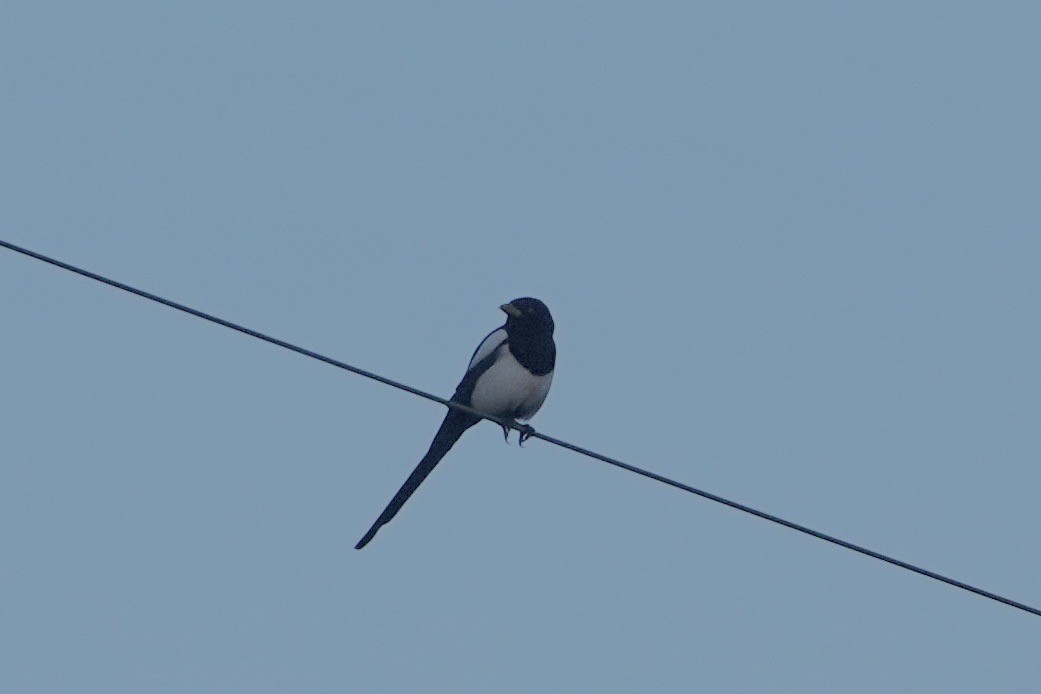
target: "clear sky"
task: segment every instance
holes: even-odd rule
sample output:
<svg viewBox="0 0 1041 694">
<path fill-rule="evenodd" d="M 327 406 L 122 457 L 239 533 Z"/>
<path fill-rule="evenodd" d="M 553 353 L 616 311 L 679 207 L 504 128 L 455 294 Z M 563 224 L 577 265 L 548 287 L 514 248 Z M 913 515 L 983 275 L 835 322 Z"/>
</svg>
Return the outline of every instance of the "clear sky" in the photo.
<svg viewBox="0 0 1041 694">
<path fill-rule="evenodd" d="M 1037 2 L 724 3 L 4 3 L 0 11 L 0 236 L 447 397 L 479 340 L 503 319 L 496 306 L 519 295 L 543 298 L 557 319 L 557 379 L 535 428 L 1037 606 L 1041 603 L 1041 322 L 1041 45 Z M 0 690 L 7 692 L 507 692 L 564 691 L 1036 692 L 1041 675 L 1041 619 L 786 530 L 538 441 L 508 446 L 491 423 L 471 429 L 394 521 L 361 553 L 351 549 L 425 451 L 444 408 L 2 250 L 0 254 Z"/>
</svg>

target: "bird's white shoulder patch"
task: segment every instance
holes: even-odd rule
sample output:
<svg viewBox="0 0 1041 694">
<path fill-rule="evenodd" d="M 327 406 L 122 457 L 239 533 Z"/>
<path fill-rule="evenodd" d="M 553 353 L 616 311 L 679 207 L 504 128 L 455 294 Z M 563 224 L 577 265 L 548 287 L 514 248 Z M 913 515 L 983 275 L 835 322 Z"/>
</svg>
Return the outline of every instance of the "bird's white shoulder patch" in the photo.
<svg viewBox="0 0 1041 694">
<path fill-rule="evenodd" d="M 475 365 L 491 354 L 506 340 L 508 336 L 505 330 L 501 328 L 491 332 L 478 347 L 467 367 L 467 371 L 473 369 Z"/>
</svg>

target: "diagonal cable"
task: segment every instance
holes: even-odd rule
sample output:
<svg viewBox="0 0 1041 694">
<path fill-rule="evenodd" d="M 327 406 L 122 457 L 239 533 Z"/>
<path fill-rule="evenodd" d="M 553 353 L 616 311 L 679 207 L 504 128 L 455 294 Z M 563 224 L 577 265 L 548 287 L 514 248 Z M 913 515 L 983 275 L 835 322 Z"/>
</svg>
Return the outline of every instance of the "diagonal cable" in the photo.
<svg viewBox="0 0 1041 694">
<path fill-rule="evenodd" d="M 409 393 L 492 421 L 504 427 L 529 432 L 530 436 L 701 497 L 841 547 L 873 558 L 1032 614 L 1041 617 L 1041 610 L 1017 601 L 872 550 L 709 492 L 691 486 L 554 437 L 533 431 L 515 422 L 483 414 L 465 405 L 448 400 L 360 368 L 159 296 L 16 245 L 0 239 L 0 246 L 24 255 L 203 319 Z"/>
</svg>

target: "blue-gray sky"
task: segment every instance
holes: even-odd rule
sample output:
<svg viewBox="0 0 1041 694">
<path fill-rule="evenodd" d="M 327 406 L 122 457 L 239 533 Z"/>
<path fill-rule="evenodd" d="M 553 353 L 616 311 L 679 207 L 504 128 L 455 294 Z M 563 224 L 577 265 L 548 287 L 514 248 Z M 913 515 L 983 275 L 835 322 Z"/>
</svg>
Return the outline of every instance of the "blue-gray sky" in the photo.
<svg viewBox="0 0 1041 694">
<path fill-rule="evenodd" d="M 0 12 L 0 229 L 2 237 L 440 394 L 450 395 L 476 343 L 502 320 L 497 305 L 522 294 L 544 298 L 557 318 L 558 376 L 536 428 L 1035 605 L 1041 603 L 1041 366 L 1041 129 L 1037 3 L 424 3 L 101 3 L 6 2 Z M 1 252 L 0 690 L 29 692 L 778 691 L 1035 691 L 1041 672 L 1041 620 L 535 441 L 520 450 L 488 423 L 471 430 L 399 515 L 363 553 L 351 549 L 423 453 L 443 408 L 6 252 Z"/>
</svg>

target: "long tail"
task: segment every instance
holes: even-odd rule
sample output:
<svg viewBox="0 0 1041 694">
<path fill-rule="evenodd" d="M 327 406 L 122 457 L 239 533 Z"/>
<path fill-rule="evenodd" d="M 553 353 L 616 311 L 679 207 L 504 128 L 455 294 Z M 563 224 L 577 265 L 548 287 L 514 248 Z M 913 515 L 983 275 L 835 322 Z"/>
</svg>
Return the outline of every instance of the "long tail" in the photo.
<svg viewBox="0 0 1041 694">
<path fill-rule="evenodd" d="M 354 548 L 360 550 L 371 541 L 379 529 L 393 518 L 409 498 L 466 430 L 478 422 L 480 418 L 450 408 L 431 444 L 429 450 L 398 491 L 372 526 Z"/>
</svg>

